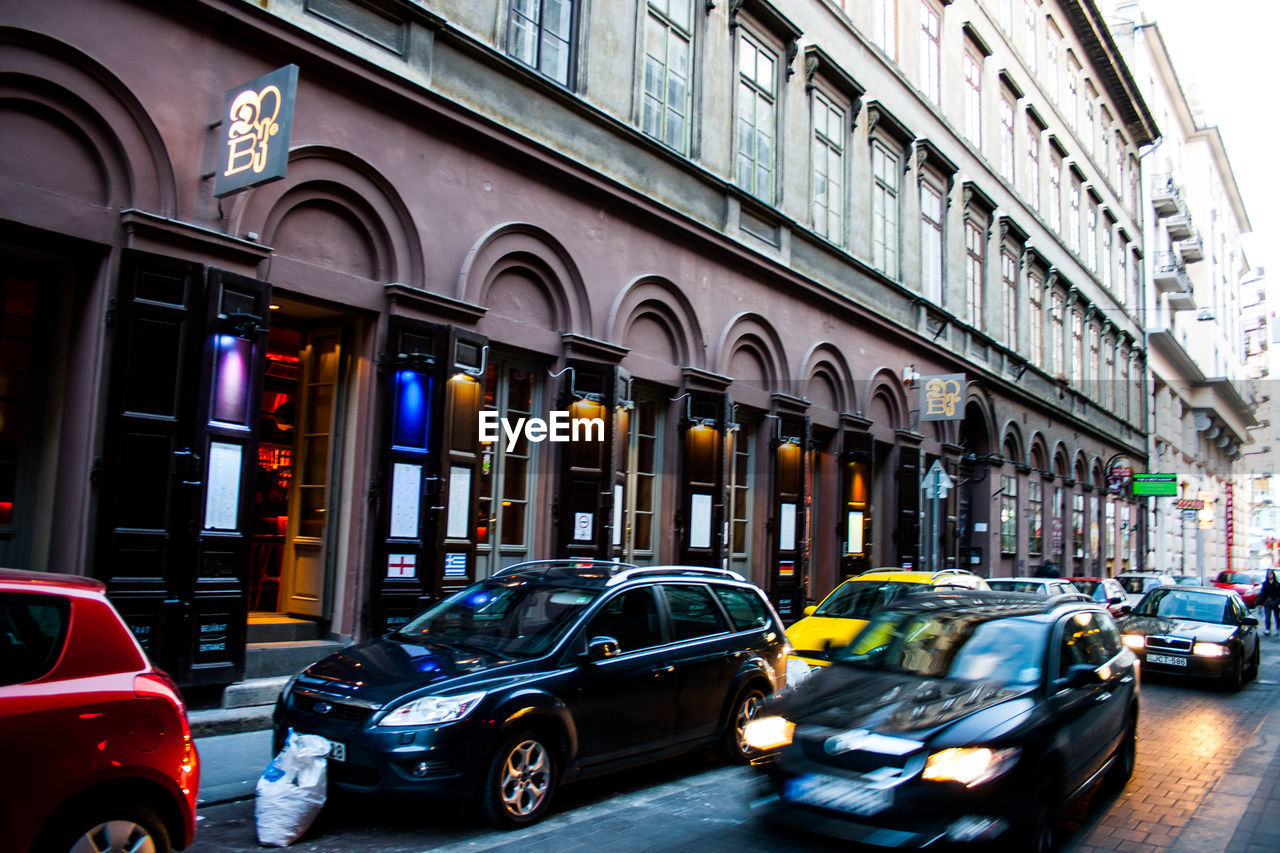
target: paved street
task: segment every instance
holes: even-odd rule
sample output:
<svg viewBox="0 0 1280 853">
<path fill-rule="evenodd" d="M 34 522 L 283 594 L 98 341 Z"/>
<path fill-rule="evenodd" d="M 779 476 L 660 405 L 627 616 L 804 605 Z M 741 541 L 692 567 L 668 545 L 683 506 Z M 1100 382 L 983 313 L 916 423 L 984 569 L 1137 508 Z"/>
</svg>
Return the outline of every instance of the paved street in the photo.
<svg viewBox="0 0 1280 853">
<path fill-rule="evenodd" d="M 1121 850 L 1185 853 L 1273 853 L 1280 848 L 1280 717 L 1271 712 L 1280 694 L 1280 637 L 1264 638 L 1264 663 L 1260 679 L 1237 695 L 1149 679 L 1144 683 L 1137 766 L 1133 779 L 1121 795 L 1079 804 L 1067 818 L 1071 835 L 1066 848 L 1074 853 Z M 749 773 L 701 755 L 563 788 L 551 818 L 517 834 L 489 830 L 470 810 L 409 802 L 389 803 L 358 799 L 331 801 L 308 835 L 291 849 L 316 853 L 374 850 L 398 853 L 425 851 L 526 851 L 535 847 L 565 851 L 769 850 L 773 851 L 849 849 L 825 840 L 774 835 L 752 822 L 746 806 Z M 196 853 L 256 851 L 252 799 L 203 807 Z M 206 754 L 206 760 L 242 760 L 229 754 Z"/>
</svg>

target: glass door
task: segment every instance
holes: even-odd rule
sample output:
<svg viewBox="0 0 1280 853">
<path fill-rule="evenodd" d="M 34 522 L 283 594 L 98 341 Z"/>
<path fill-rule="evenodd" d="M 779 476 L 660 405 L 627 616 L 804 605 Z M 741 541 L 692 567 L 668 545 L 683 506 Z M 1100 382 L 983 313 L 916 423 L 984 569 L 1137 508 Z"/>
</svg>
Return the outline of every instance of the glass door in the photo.
<svg viewBox="0 0 1280 853">
<path fill-rule="evenodd" d="M 477 531 L 477 579 L 485 578 L 502 568 L 530 558 L 532 488 L 537 461 L 522 430 L 514 446 L 508 447 L 508 438 L 499 425 L 497 440 L 481 443 Z M 491 356 L 486 369 L 481 410 L 496 413 L 499 424 L 532 417 L 540 408 L 541 386 L 534 381 L 534 367 Z"/>
<path fill-rule="evenodd" d="M 291 613 L 315 617 L 323 617 L 325 608 L 327 553 L 330 508 L 335 505 L 332 477 L 340 361 L 342 353 L 340 331 L 335 328 L 306 332 L 301 354 L 300 417 L 296 431 L 295 455 L 282 569 L 283 609 Z"/>
<path fill-rule="evenodd" d="M 658 401 L 651 399 L 636 399 L 634 410 L 627 419 L 625 480 L 623 502 L 622 561 L 638 565 L 652 565 L 657 557 L 655 534 L 660 486 L 658 449 L 661 445 Z"/>
<path fill-rule="evenodd" d="M 743 422 L 739 429 L 730 431 L 732 461 L 729 474 L 729 568 L 752 580 L 751 561 L 751 497 L 754 485 L 753 456 L 753 426 Z"/>
</svg>

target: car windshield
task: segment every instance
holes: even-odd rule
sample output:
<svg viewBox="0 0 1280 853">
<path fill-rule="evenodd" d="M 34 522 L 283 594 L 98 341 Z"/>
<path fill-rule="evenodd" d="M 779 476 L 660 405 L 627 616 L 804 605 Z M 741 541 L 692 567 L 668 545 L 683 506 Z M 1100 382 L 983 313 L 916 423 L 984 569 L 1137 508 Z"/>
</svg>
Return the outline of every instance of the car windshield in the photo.
<svg viewBox="0 0 1280 853">
<path fill-rule="evenodd" d="M 1037 594 L 1046 594 L 1046 588 L 1044 583 L 1037 581 L 1023 581 L 1012 579 L 988 579 L 988 585 L 992 590 L 1008 592 L 1015 592 Z"/>
<path fill-rule="evenodd" d="M 1071 582 L 1081 593 L 1098 599 L 1100 597 L 1095 594 L 1102 583 L 1096 580 L 1073 579 Z"/>
<path fill-rule="evenodd" d="M 1230 601 L 1226 596 L 1174 587 L 1162 587 L 1154 590 L 1147 594 L 1134 610 L 1136 614 L 1177 619 L 1186 619 L 1211 623 L 1226 624 Z"/>
<path fill-rule="evenodd" d="M 840 660 L 856 666 L 929 677 L 947 677 L 975 681 L 990 681 L 1010 685 L 1026 686 L 1040 683 L 1045 647 L 1045 626 L 1037 621 L 1017 616 L 993 617 L 988 613 L 891 612 L 880 615 L 863 629 L 845 650 Z"/>
<path fill-rule="evenodd" d="M 1121 576 L 1116 578 L 1127 593 L 1141 594 L 1149 587 L 1156 585 L 1156 578 L 1130 576 L 1126 577 Z"/>
<path fill-rule="evenodd" d="M 1178 585 L 1189 586 L 1198 586 L 1202 585 L 1200 579 L 1194 576 L 1178 576 L 1174 579 Z"/>
<path fill-rule="evenodd" d="M 1235 572 L 1223 571 L 1217 576 L 1216 581 L 1221 583 L 1252 585 L 1254 580 L 1248 574 L 1241 572 Z"/>
<path fill-rule="evenodd" d="M 840 618 L 869 619 L 903 596 L 928 589 L 929 585 L 896 581 L 855 581 L 845 582 L 822 602 L 813 615 L 818 616 Z"/>
<path fill-rule="evenodd" d="M 497 578 L 474 584 L 425 611 L 399 630 L 395 635 L 413 642 L 461 646 L 468 649 L 503 656 L 533 657 L 544 653 L 554 645 L 574 623 L 578 615 L 600 595 L 600 588 L 566 586 L 562 583 L 551 584 L 528 578 Z"/>
</svg>

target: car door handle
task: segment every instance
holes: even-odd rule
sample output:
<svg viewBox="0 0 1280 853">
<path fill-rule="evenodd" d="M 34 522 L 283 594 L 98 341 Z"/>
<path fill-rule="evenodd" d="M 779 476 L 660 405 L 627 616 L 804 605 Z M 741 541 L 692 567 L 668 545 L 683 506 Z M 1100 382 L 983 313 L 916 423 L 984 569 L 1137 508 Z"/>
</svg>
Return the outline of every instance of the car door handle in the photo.
<svg viewBox="0 0 1280 853">
<path fill-rule="evenodd" d="M 1098 703 L 1102 703 L 1107 701 L 1114 695 L 1110 692 L 1106 692 L 1096 695 L 1094 700 Z"/>
<path fill-rule="evenodd" d="M 667 665 L 660 667 L 656 667 L 651 670 L 650 673 L 654 679 L 661 679 L 675 671 L 675 665 Z"/>
</svg>

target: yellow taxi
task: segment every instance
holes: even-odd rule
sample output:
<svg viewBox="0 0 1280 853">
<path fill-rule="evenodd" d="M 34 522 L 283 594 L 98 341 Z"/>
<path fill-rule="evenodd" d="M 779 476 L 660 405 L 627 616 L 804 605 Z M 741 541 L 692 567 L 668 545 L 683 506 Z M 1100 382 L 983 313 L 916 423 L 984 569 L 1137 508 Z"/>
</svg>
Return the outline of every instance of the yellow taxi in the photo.
<svg viewBox="0 0 1280 853">
<path fill-rule="evenodd" d="M 945 586 L 984 590 L 988 588 L 984 578 L 965 570 L 949 569 L 936 572 L 889 568 L 879 568 L 864 572 L 841 583 L 817 605 L 804 608 L 805 616 L 787 629 L 786 633 L 795 656 L 812 666 L 826 666 L 833 651 L 847 645 L 877 612 L 901 597 L 920 590 L 922 585 Z"/>
</svg>

